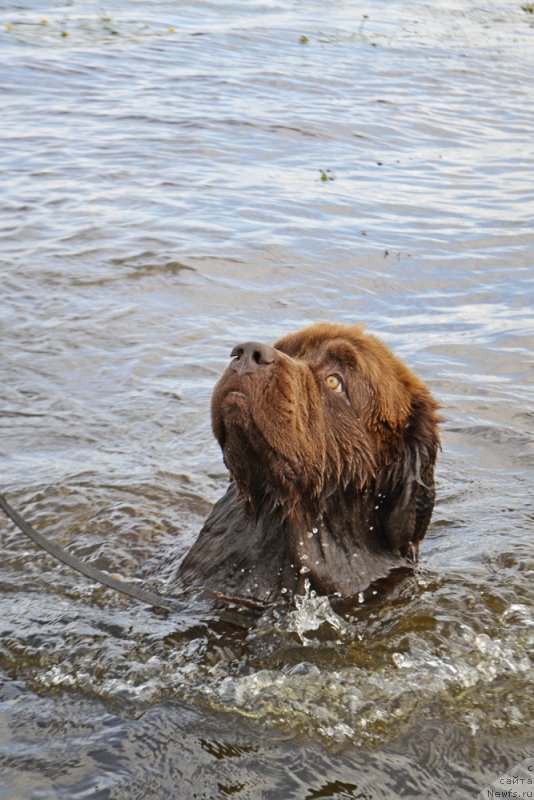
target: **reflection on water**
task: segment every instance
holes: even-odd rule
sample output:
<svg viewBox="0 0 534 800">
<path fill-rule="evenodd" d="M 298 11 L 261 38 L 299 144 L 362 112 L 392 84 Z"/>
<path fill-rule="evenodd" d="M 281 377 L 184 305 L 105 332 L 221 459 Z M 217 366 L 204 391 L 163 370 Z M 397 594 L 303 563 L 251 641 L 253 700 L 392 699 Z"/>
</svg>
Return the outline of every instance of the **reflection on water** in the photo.
<svg viewBox="0 0 534 800">
<path fill-rule="evenodd" d="M 226 483 L 224 468 L 209 428 L 209 393 L 236 340 L 271 340 L 315 319 L 364 322 L 424 378 L 445 407 L 443 450 L 438 469 L 438 501 L 416 576 L 356 607 L 335 606 L 313 595 L 261 615 L 237 609 L 215 610 L 192 596 L 184 613 L 161 617 L 86 581 L 37 551 L 2 519 L 0 575 L 0 793 L 19 798 L 318 798 L 474 798 L 483 786 L 532 753 L 533 559 L 532 555 L 533 373 L 534 328 L 532 92 L 534 18 L 521 4 L 506 0 L 470 8 L 455 0 L 434 3 L 380 2 L 356 9 L 352 3 L 163 3 L 74 3 L 43 8 L 27 0 L 0 8 L 2 123 L 0 226 L 2 357 L 0 364 L 0 489 L 46 535 L 97 566 L 171 593 L 175 568 Z"/>
</svg>

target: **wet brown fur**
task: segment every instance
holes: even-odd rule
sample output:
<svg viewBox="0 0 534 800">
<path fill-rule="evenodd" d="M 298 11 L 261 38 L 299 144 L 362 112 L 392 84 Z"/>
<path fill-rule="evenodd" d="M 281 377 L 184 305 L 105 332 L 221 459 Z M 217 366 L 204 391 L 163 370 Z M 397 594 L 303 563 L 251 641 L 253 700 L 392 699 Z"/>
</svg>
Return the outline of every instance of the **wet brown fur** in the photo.
<svg viewBox="0 0 534 800">
<path fill-rule="evenodd" d="M 214 389 L 212 400 L 212 426 L 232 478 L 228 491 L 215 506 L 179 571 L 183 582 L 231 595 L 270 601 L 304 591 L 306 580 L 317 593 L 349 597 L 364 590 L 396 568 L 414 565 L 420 540 L 426 534 L 434 501 L 434 467 L 438 446 L 438 406 L 425 385 L 378 339 L 354 325 L 319 323 L 277 340 L 273 362 L 254 372 L 242 374 L 229 366 Z M 337 393 L 328 388 L 324 379 L 334 373 L 343 377 L 345 392 Z"/>
</svg>

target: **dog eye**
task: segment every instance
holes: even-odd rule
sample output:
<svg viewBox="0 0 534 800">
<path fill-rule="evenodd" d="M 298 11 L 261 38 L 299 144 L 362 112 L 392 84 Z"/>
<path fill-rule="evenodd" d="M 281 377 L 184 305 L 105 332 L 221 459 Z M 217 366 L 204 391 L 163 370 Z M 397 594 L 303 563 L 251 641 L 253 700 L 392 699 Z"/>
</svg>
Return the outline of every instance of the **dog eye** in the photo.
<svg viewBox="0 0 534 800">
<path fill-rule="evenodd" d="M 342 380 L 340 376 L 336 374 L 329 374 L 325 379 L 326 386 L 331 390 L 339 393 L 344 392 L 344 385 Z"/>
</svg>

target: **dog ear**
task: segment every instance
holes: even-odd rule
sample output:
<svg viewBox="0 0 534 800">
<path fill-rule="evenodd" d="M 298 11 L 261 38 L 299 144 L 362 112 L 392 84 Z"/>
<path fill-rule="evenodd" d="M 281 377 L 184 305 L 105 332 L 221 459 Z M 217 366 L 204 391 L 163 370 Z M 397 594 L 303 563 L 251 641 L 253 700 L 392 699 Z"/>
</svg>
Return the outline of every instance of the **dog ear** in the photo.
<svg viewBox="0 0 534 800">
<path fill-rule="evenodd" d="M 405 433 L 404 440 L 397 458 L 383 469 L 376 480 L 376 497 L 381 533 L 391 548 L 402 555 L 416 561 L 418 546 L 425 534 L 429 524 L 435 499 L 434 470 L 439 443 L 437 425 L 440 420 L 437 414 L 437 405 L 430 395 L 422 400 L 414 403 Z"/>
</svg>

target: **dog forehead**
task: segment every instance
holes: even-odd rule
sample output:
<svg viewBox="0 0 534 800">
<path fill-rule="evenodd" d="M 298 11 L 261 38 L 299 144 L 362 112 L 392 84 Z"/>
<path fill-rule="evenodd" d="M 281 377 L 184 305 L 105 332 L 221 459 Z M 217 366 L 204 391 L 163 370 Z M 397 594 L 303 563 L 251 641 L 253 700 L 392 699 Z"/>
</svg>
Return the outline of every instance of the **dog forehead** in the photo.
<svg viewBox="0 0 534 800">
<path fill-rule="evenodd" d="M 319 323 L 281 338 L 274 344 L 275 348 L 294 358 L 302 359 L 312 364 L 338 363 L 342 366 L 354 367 L 358 360 L 358 355 L 361 351 L 361 344 L 365 334 L 356 326 L 347 326 Z"/>
</svg>

